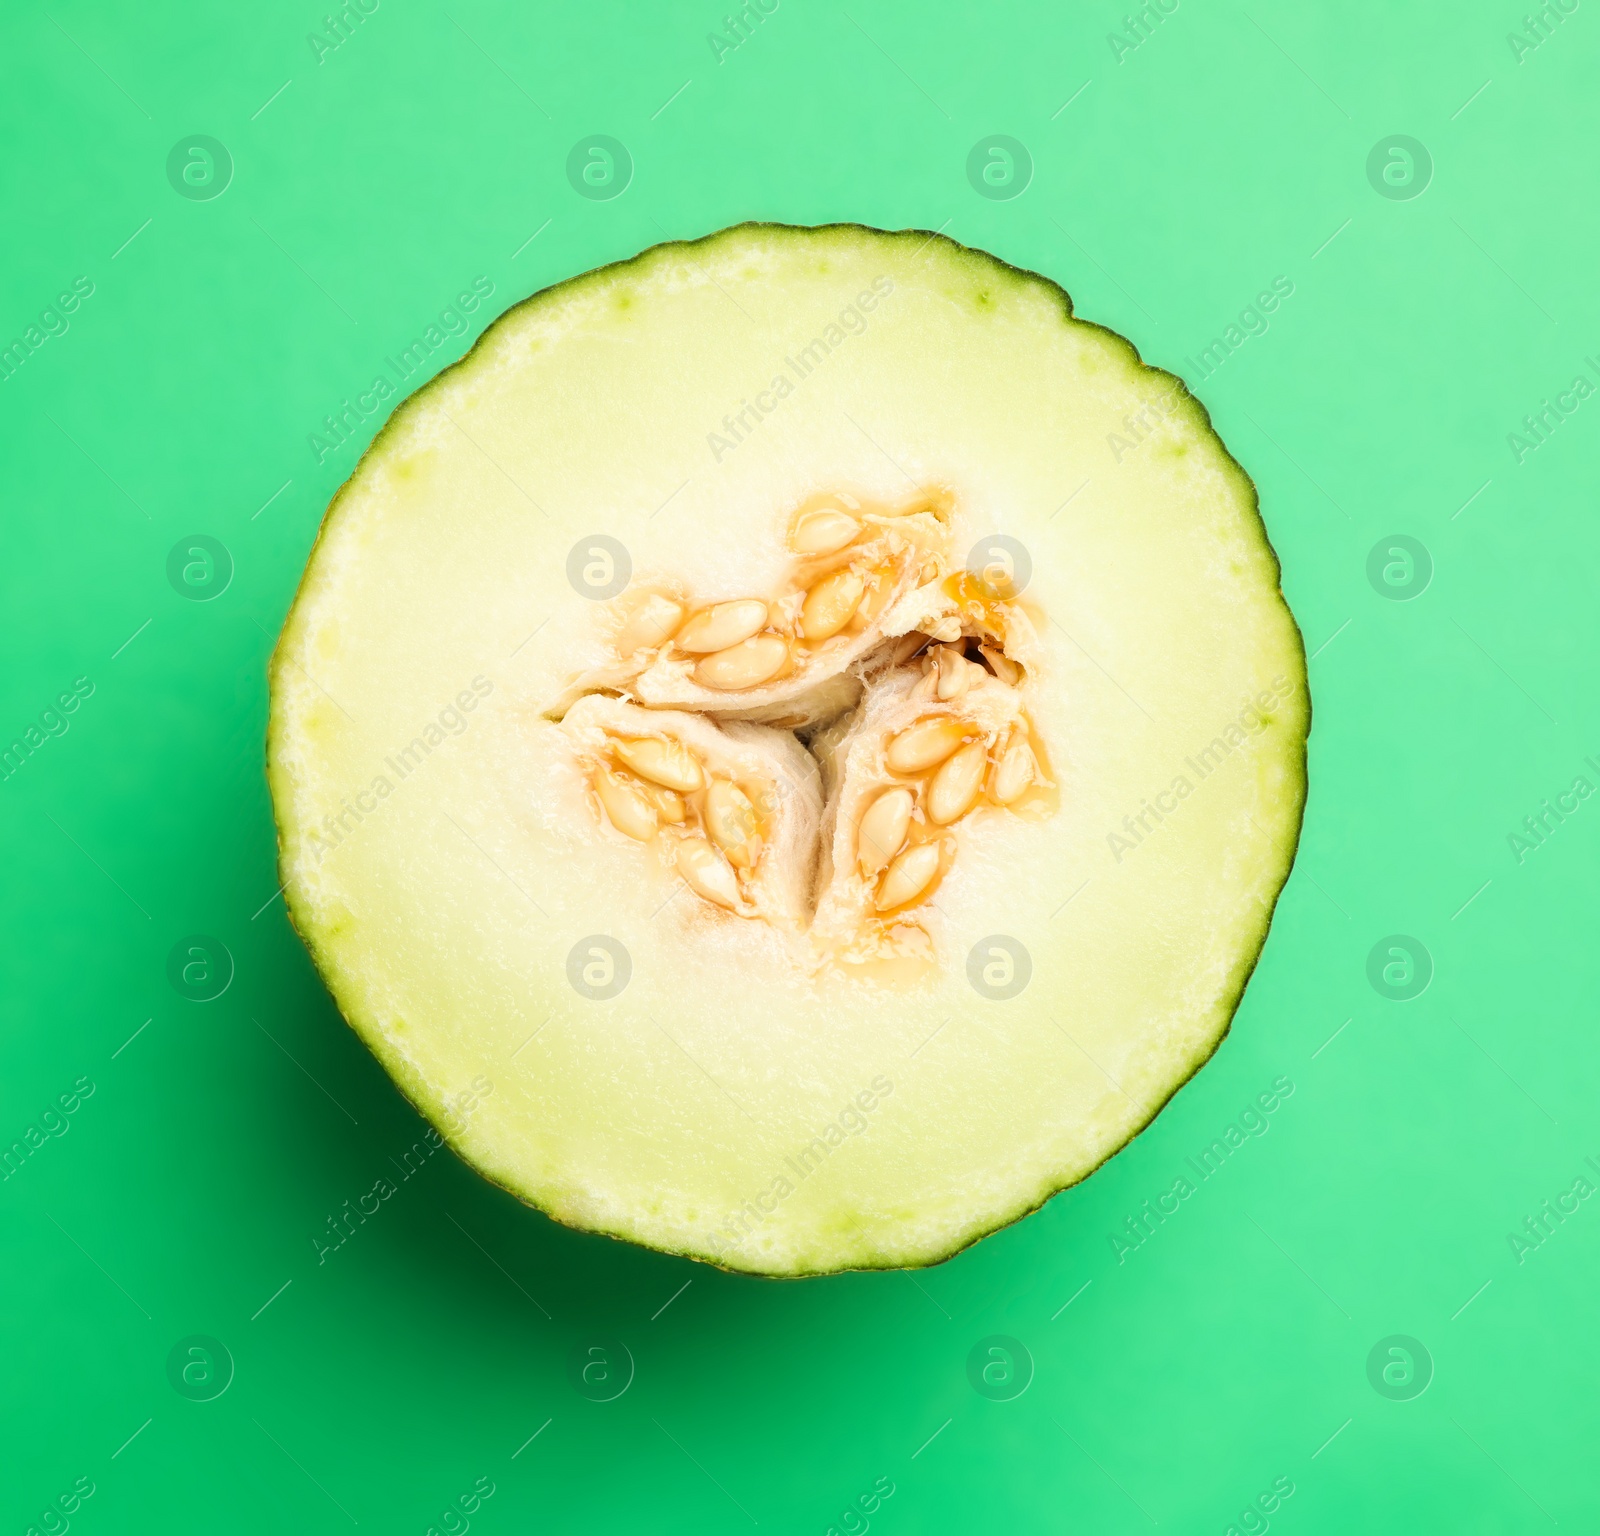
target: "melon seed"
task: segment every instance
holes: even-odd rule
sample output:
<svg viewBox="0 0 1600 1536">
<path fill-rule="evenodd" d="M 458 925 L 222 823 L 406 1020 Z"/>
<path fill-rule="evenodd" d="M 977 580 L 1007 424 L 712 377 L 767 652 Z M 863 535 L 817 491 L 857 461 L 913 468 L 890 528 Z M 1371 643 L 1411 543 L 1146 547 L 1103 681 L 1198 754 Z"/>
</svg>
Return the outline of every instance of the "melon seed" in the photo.
<svg viewBox="0 0 1600 1536">
<path fill-rule="evenodd" d="M 669 739 L 651 737 L 616 741 L 615 749 L 618 758 L 641 777 L 665 788 L 681 792 L 692 792 L 702 787 L 705 781 L 703 771 L 693 754 L 680 743 Z"/>
<path fill-rule="evenodd" d="M 822 579 L 808 594 L 801 613 L 800 632 L 807 640 L 822 641 L 832 637 L 844 628 L 861 602 L 866 584 L 862 573 L 845 566 Z"/>
<path fill-rule="evenodd" d="M 942 846 L 940 842 L 928 842 L 915 845 L 899 855 L 889 867 L 875 901 L 876 909 L 881 912 L 905 905 L 914 900 L 924 892 L 938 873 L 941 857 Z"/>
<path fill-rule="evenodd" d="M 869 877 L 877 874 L 901 848 L 908 830 L 914 803 L 913 793 L 905 787 L 895 787 L 880 794 L 862 817 L 858 833 L 858 859 L 863 873 Z"/>
<path fill-rule="evenodd" d="M 681 824 L 686 818 L 686 808 L 682 796 L 673 790 L 647 783 L 643 786 L 645 794 L 658 811 L 662 820 L 669 824 Z"/>
<path fill-rule="evenodd" d="M 1022 669 L 1018 664 L 998 649 L 987 645 L 979 645 L 980 652 L 990 664 L 999 680 L 1013 687 L 1019 682 L 1023 674 Z"/>
<path fill-rule="evenodd" d="M 795 528 L 790 539 L 791 548 L 797 553 L 816 556 L 832 554 L 845 547 L 855 539 L 860 531 L 860 524 L 847 514 L 836 509 L 825 509 L 806 515 Z"/>
<path fill-rule="evenodd" d="M 739 895 L 736 877 L 726 860 L 706 841 L 696 836 L 682 839 L 675 851 L 675 866 L 686 882 L 697 894 L 719 905 L 732 909 L 739 907 Z"/>
<path fill-rule="evenodd" d="M 684 610 L 682 605 L 658 594 L 649 594 L 638 605 L 623 625 L 615 640 L 616 648 L 624 657 L 643 649 L 659 647 L 668 639 L 681 622 Z"/>
<path fill-rule="evenodd" d="M 960 818 L 971 808 L 981 788 L 987 764 L 985 749 L 981 742 L 973 742 L 959 749 L 942 764 L 933 777 L 928 794 L 928 816 L 935 825 L 946 825 Z"/>
<path fill-rule="evenodd" d="M 649 802 L 642 786 L 602 767 L 597 778 L 596 789 L 604 810 L 614 827 L 628 836 L 640 841 L 649 841 L 656 833 L 658 824 L 656 812 Z"/>
<path fill-rule="evenodd" d="M 759 599 L 742 599 L 717 604 L 694 615 L 677 636 L 676 643 L 681 650 L 697 654 L 721 651 L 746 639 L 761 630 L 767 619 L 767 604 Z"/>
<path fill-rule="evenodd" d="M 990 793 L 993 799 L 1001 805 L 1010 805 L 1023 794 L 1035 776 L 1035 760 L 1026 737 L 1020 734 L 1014 738 L 997 765 L 993 774 Z"/>
<path fill-rule="evenodd" d="M 755 807 L 739 786 L 729 780 L 713 779 L 706 795 L 704 817 L 708 833 L 713 841 L 735 866 L 747 868 L 753 864 L 755 855 L 754 845 L 759 828 Z"/>
<path fill-rule="evenodd" d="M 967 734 L 967 728 L 963 722 L 950 716 L 938 715 L 924 718 L 893 737 L 888 744 L 885 760 L 889 769 L 897 773 L 918 773 L 941 763 L 961 745 Z"/>
<path fill-rule="evenodd" d="M 781 636 L 773 635 L 758 635 L 705 657 L 696 668 L 695 676 L 702 685 L 714 689 L 728 691 L 747 689 L 768 681 L 780 671 L 788 660 L 788 646 Z"/>
<path fill-rule="evenodd" d="M 928 637 L 920 631 L 913 630 L 898 638 L 892 654 L 892 664 L 896 666 L 904 665 L 916 657 L 919 651 L 928 644 Z"/>
<path fill-rule="evenodd" d="M 947 701 L 961 696 L 967 691 L 970 681 L 970 665 L 956 649 L 948 647 L 937 652 L 938 679 L 935 696 L 940 700 Z"/>
</svg>

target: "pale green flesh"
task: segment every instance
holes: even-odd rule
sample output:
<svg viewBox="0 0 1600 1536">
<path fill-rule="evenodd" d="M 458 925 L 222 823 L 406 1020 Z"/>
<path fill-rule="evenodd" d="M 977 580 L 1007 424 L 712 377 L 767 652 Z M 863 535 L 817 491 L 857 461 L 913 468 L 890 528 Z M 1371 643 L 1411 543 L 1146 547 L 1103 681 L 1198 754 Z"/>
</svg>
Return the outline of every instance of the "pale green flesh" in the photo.
<svg viewBox="0 0 1600 1536">
<path fill-rule="evenodd" d="M 795 1275 L 937 1262 L 1083 1177 L 1135 1134 L 1220 1041 L 1259 952 L 1299 834 L 1309 711 L 1302 650 L 1249 484 L 1192 400 L 1112 333 L 1075 321 L 1054 285 L 927 234 L 742 226 L 692 246 L 666 246 L 536 296 L 496 323 L 465 361 L 405 403 L 334 502 L 274 660 L 269 760 L 290 909 L 343 1013 L 410 1097 L 473 1167 L 563 1222 L 760 1274 Z M 956 498 L 958 554 L 997 529 L 1027 545 L 1047 658 L 1038 720 L 1060 788 L 1060 810 L 1040 824 L 994 814 L 962 830 L 960 858 L 926 921 L 941 963 L 913 986 L 796 968 L 759 924 L 713 920 L 622 839 L 597 837 L 590 809 L 560 776 L 557 729 L 540 712 L 572 674 L 601 660 L 595 608 L 566 581 L 568 550 L 597 532 L 622 540 L 637 580 L 677 576 L 707 600 L 761 593 L 782 573 L 785 520 L 807 495 L 835 488 L 893 501 L 917 486 L 946 486 Z M 1011 1001 L 986 1001 L 968 983 L 968 951 L 994 933 L 1016 937 L 1032 955 L 1032 982 Z M 594 1002 L 568 985 L 568 952 L 595 933 L 625 945 L 633 975 L 618 997 Z M 792 386 L 730 452 L 707 437 L 779 376 Z M 850 309 L 878 281 L 877 307 Z"/>
</svg>

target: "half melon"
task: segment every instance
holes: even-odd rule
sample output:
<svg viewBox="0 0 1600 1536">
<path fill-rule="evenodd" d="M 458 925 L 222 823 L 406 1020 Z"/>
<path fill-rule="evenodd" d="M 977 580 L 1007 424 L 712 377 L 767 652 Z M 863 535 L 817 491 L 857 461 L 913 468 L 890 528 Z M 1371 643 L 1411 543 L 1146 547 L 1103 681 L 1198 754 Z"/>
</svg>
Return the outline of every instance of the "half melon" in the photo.
<svg viewBox="0 0 1600 1536">
<path fill-rule="evenodd" d="M 536 295 L 497 320 L 465 359 L 404 402 L 332 502 L 273 661 L 269 762 L 288 908 L 341 1010 L 414 1104 L 482 1175 L 564 1223 L 751 1273 L 790 1276 L 936 1263 L 1083 1178 L 1138 1132 L 1219 1044 L 1262 947 L 1300 832 L 1309 710 L 1302 650 L 1250 483 L 1179 379 L 1145 366 L 1126 339 L 1079 319 L 1054 283 L 929 233 L 745 224 L 692 244 L 669 244 Z"/>
</svg>

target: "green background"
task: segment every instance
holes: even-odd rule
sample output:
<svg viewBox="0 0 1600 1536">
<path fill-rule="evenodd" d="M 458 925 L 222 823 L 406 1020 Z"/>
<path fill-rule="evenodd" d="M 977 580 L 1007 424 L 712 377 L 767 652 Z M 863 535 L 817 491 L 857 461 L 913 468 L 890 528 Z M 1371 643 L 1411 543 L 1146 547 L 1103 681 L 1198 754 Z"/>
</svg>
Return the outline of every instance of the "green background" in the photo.
<svg viewBox="0 0 1600 1536">
<path fill-rule="evenodd" d="M 70 1520 L 81 1531 L 425 1531 L 482 1478 L 496 1490 L 469 1518 L 478 1531 L 892 1531 L 1517 1531 L 1600 1526 L 1594 1459 L 1600 1201 L 1587 1201 L 1520 1253 L 1507 1236 L 1600 1161 L 1593 927 L 1600 808 L 1579 808 L 1519 861 L 1507 838 L 1600 756 L 1594 612 L 1597 397 L 1520 459 L 1506 439 L 1600 354 L 1594 283 L 1597 20 L 1584 5 L 1517 59 L 1514 5 L 1177 5 L 1136 49 L 1115 5 L 1004 4 L 972 22 L 895 0 L 779 5 L 718 60 L 716 7 L 382 2 L 318 62 L 312 6 L 185 9 L 29 0 L 0 19 L 0 337 L 15 338 L 80 274 L 95 291 L 0 387 L 5 650 L 0 739 L 18 736 L 80 677 L 94 692 L 0 787 L 6 866 L 0 1145 L 25 1147 L 0 1189 L 1 1521 L 19 1534 L 79 1478 L 96 1488 Z M 1227 1042 L 1146 1133 L 1084 1185 L 936 1270 L 770 1284 L 558 1228 L 440 1155 L 320 1267 L 311 1238 L 416 1140 L 423 1127 L 338 1017 L 282 913 L 263 765 L 266 662 L 327 501 L 382 417 L 319 463 L 307 438 L 477 276 L 495 295 L 427 366 L 443 366 L 507 304 L 593 266 L 748 218 L 935 228 L 1062 282 L 1080 310 L 1188 378 L 1254 479 L 1308 648 L 1315 713 L 1306 834 L 1263 957 Z M 1295 1085 L 1269 1123 L 1133 1254 L 1109 1240 L 1280 1074 Z M 168 984 L 168 951 L 195 932 L 220 938 L 237 965 L 228 991 L 198 1004 Z M 565 172 L 573 144 L 601 132 L 627 146 L 635 171 L 620 197 L 580 197 Z M 995 1333 L 1021 1341 L 1035 1368 L 1026 1392 L 997 1402 L 968 1384 L 968 1353 Z M 972 146 L 993 133 L 1018 139 L 1033 163 L 1021 196 L 980 197 L 965 173 Z M 623 1396 L 596 1403 L 573 1389 L 568 1358 L 600 1337 L 623 1341 L 637 1369 Z M 1420 196 L 1382 197 L 1366 172 L 1373 146 L 1394 133 L 1421 141 L 1433 165 Z M 1368 952 L 1401 933 L 1432 955 L 1428 990 L 1396 1002 L 1368 983 Z M 168 550 L 198 532 L 227 548 L 232 582 L 209 602 L 168 582 Z M 227 146 L 232 182 L 207 201 L 177 195 L 167 155 L 195 133 Z M 173 1389 L 168 1354 L 192 1334 L 222 1341 L 235 1374 L 208 1402 Z M 1367 1357 L 1393 1334 L 1422 1342 L 1433 1376 L 1407 1401 L 1374 1390 Z M 1368 579 L 1368 553 L 1397 533 L 1421 541 L 1434 571 L 1409 602 Z M 1279 275 L 1294 292 L 1209 378 L 1189 362 Z M 1279 1478 L 1295 1488 L 1268 1516 L 1240 1513 Z M 844 1520 L 880 1479 L 893 1496 Z"/>
</svg>

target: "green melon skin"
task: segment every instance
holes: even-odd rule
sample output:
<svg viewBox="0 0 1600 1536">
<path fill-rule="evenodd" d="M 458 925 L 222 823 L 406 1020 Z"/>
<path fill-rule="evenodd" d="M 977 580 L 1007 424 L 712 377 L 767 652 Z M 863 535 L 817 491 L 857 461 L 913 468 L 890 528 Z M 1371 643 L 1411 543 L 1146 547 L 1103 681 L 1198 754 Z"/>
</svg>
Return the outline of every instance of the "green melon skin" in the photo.
<svg viewBox="0 0 1600 1536">
<path fill-rule="evenodd" d="M 466 358 L 404 402 L 332 501 L 272 663 L 268 763 L 288 909 L 341 1011 L 414 1104 L 482 1175 L 561 1222 L 755 1275 L 788 1276 L 935 1264 L 1084 1178 L 1141 1130 L 1219 1045 L 1261 949 L 1300 834 L 1310 712 L 1302 647 L 1249 481 L 1179 380 L 1142 364 L 1129 341 L 1080 319 L 1056 284 L 928 232 L 746 224 L 689 244 L 667 244 L 537 294 L 495 321 Z M 598 830 L 545 708 L 574 675 L 605 660 L 596 604 L 567 580 L 568 552 L 603 533 L 626 547 L 634 583 L 680 578 L 704 601 L 766 592 L 783 571 L 787 518 L 812 493 L 839 489 L 890 502 L 932 486 L 953 498 L 956 556 L 997 531 L 1022 541 L 1033 565 L 1023 601 L 1042 635 L 1032 706 L 1061 800 L 1045 821 L 987 812 L 958 827 L 960 852 L 925 921 L 940 963 L 913 981 L 799 967 L 762 924 L 714 919 L 626 839 Z M 1025 947 L 1032 973 L 1020 994 L 999 1000 L 974 988 L 999 934 Z M 583 996 L 568 977 L 596 964 L 594 935 L 625 949 L 632 973 L 615 997 Z"/>
</svg>

